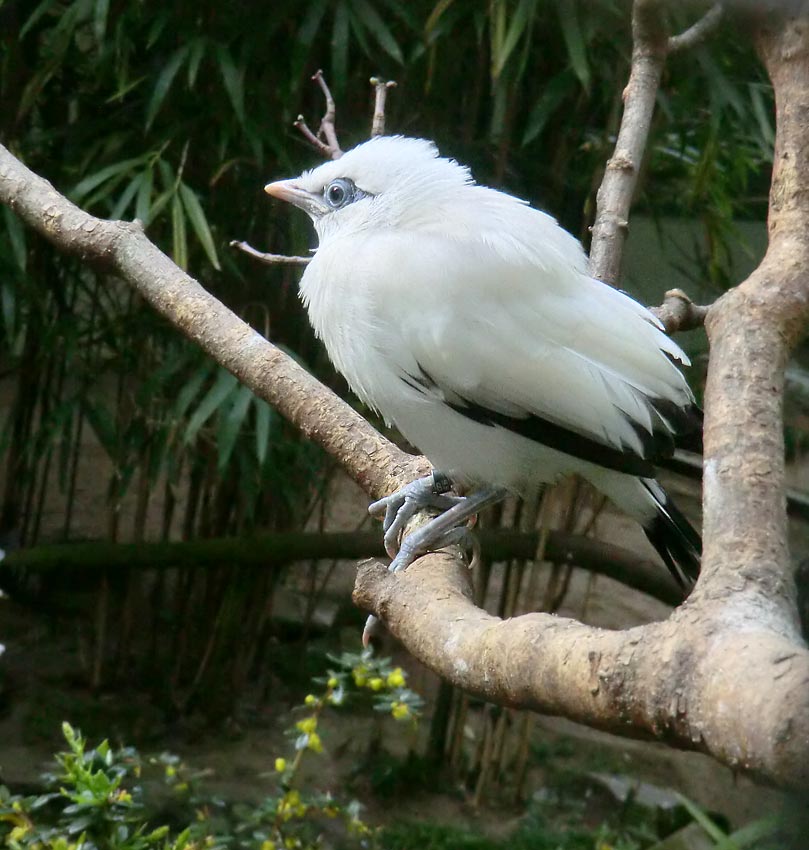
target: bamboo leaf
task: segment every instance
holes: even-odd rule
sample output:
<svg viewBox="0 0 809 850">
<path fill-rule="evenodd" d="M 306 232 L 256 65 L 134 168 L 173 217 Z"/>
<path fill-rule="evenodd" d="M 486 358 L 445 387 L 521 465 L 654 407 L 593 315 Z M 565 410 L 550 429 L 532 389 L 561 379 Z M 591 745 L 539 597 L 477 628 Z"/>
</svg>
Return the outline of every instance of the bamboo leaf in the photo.
<svg viewBox="0 0 809 850">
<path fill-rule="evenodd" d="M 162 104 L 165 99 L 178 72 L 190 49 L 190 45 L 184 45 L 174 52 L 159 75 L 151 98 L 147 108 L 145 126 L 146 130 L 150 128 Z"/>
<path fill-rule="evenodd" d="M 347 77 L 348 71 L 349 14 L 346 2 L 339 2 L 336 9 L 333 26 L 331 42 L 332 66 L 332 81 L 337 83 L 338 87 L 342 86 Z"/>
<path fill-rule="evenodd" d="M 354 11 L 358 12 L 362 25 L 372 33 L 380 47 L 400 65 L 404 62 L 402 51 L 385 22 L 369 2 L 365 0 L 352 0 Z"/>
<path fill-rule="evenodd" d="M 143 174 L 138 174 L 129 182 L 111 211 L 109 217 L 114 220 L 122 218 L 126 210 L 132 202 L 139 189 L 142 180 Z"/>
<path fill-rule="evenodd" d="M 37 22 L 41 17 L 49 12 L 51 8 L 55 6 L 57 0 L 43 0 L 31 14 L 20 29 L 19 33 L 18 40 L 22 41 L 28 32 Z"/>
<path fill-rule="evenodd" d="M 270 433 L 272 420 L 274 412 L 270 405 L 262 399 L 255 397 L 256 425 L 256 455 L 259 465 L 263 466 L 266 460 L 269 446 Z"/>
<path fill-rule="evenodd" d="M 522 141 L 522 145 L 527 145 L 542 133 L 548 121 L 553 114 L 569 97 L 574 84 L 574 77 L 570 71 L 564 71 L 551 79 L 545 87 L 541 96 L 534 106 L 529 115 Z"/>
<path fill-rule="evenodd" d="M 238 385 L 238 381 L 235 376 L 223 369 L 219 369 L 217 377 L 214 383 L 202 400 L 189 421 L 184 437 L 184 442 L 187 446 L 195 439 L 199 431 L 217 409 L 221 407 Z"/>
<path fill-rule="evenodd" d="M 139 220 L 146 226 L 151 220 L 152 211 L 151 202 L 151 198 L 153 187 L 153 168 L 149 166 L 142 174 L 135 205 L 135 218 Z"/>
<path fill-rule="evenodd" d="M 93 30 L 96 42 L 100 49 L 103 44 L 106 31 L 109 8 L 109 0 L 95 0 L 94 14 L 93 19 Z"/>
<path fill-rule="evenodd" d="M 505 37 L 498 53 L 493 62 L 493 75 L 495 79 L 499 77 L 503 70 L 514 49 L 524 34 L 530 31 L 531 26 L 536 8 L 536 0 L 520 0 L 520 1 L 508 26 Z"/>
<path fill-rule="evenodd" d="M 180 194 L 189 220 L 209 260 L 216 270 L 221 270 L 212 234 L 203 209 L 195 193 L 186 184 L 181 182 L 179 188 Z"/>
<path fill-rule="evenodd" d="M 184 417 L 191 403 L 200 391 L 203 385 L 210 375 L 213 368 L 212 362 L 208 361 L 204 361 L 199 369 L 184 383 L 182 388 L 178 394 L 177 399 L 173 407 L 173 413 L 178 418 Z"/>
<path fill-rule="evenodd" d="M 190 47 L 187 73 L 188 89 L 193 89 L 195 84 L 198 72 L 201 62 L 204 57 L 206 49 L 208 45 L 208 40 L 203 37 L 198 37 L 191 42 Z"/>
<path fill-rule="evenodd" d="M 587 55 L 587 50 L 585 41 L 579 21 L 577 3 L 572 0 L 559 0 L 557 6 L 561 28 L 571 66 L 584 89 L 589 90 L 591 77 Z"/>
<path fill-rule="evenodd" d="M 184 270 L 187 270 L 188 262 L 188 252 L 186 222 L 185 215 L 180 198 L 178 194 L 174 194 L 171 201 L 172 223 L 172 258 L 177 265 Z"/>
<path fill-rule="evenodd" d="M 315 0 L 317 1 L 309 4 L 309 9 L 298 31 L 297 40 L 300 45 L 307 47 L 311 45 L 319 28 L 327 7 L 327 0 Z"/>
<path fill-rule="evenodd" d="M 455 0 L 439 0 L 427 18 L 424 28 L 425 34 L 429 36 L 436 26 L 443 15 Z"/>
<path fill-rule="evenodd" d="M 111 164 L 88 176 L 78 183 L 69 193 L 72 200 L 79 202 L 84 199 L 87 195 L 103 183 L 121 175 L 145 161 L 143 155 Z"/>
<path fill-rule="evenodd" d="M 243 68 L 237 68 L 228 50 L 221 45 L 217 50 L 217 58 L 226 92 L 240 125 L 244 125 L 245 121 L 244 100 Z"/>
<path fill-rule="evenodd" d="M 17 216 L 13 214 L 9 207 L 3 205 L 2 209 L 6 227 L 14 258 L 21 271 L 25 272 L 27 263 L 27 250 L 25 229 Z"/>
<path fill-rule="evenodd" d="M 218 458 L 218 468 L 221 474 L 227 466 L 239 435 L 242 429 L 253 395 L 252 391 L 247 386 L 240 386 L 235 394 L 232 405 L 229 411 L 220 417 L 217 440 Z"/>
<path fill-rule="evenodd" d="M 109 410 L 102 405 L 93 403 L 90 399 L 83 399 L 82 408 L 84 415 L 102 447 L 111 459 L 116 460 L 118 452 L 118 436 L 115 420 Z"/>
</svg>

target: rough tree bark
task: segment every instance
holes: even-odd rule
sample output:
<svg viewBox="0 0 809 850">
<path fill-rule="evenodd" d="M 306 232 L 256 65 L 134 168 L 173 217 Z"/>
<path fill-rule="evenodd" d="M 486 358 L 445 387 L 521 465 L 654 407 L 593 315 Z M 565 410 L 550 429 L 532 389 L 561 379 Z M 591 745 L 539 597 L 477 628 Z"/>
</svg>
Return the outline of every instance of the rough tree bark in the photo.
<svg viewBox="0 0 809 850">
<path fill-rule="evenodd" d="M 798 12 L 770 9 L 766 17 L 750 18 L 750 26 L 777 93 L 777 134 L 770 216 L 770 247 L 760 269 L 711 308 L 706 322 L 712 346 L 706 402 L 705 547 L 703 575 L 691 597 L 664 622 L 613 633 L 547 614 L 529 614 L 504 622 L 475 607 L 470 600 L 467 569 L 445 552 L 424 557 L 403 573 L 392 575 L 378 564 L 368 564 L 358 572 L 355 601 L 380 616 L 416 657 L 457 685 L 493 701 L 560 715 L 621 734 L 651 736 L 679 747 L 706 751 L 725 763 L 788 787 L 805 787 L 809 780 L 809 654 L 797 631 L 792 573 L 786 539 L 780 400 L 787 353 L 809 318 L 809 282 L 806 278 L 809 165 L 809 13 L 803 4 Z M 405 455 L 381 437 L 352 410 L 221 305 L 158 251 L 135 225 L 100 221 L 77 209 L 0 147 L 0 199 L 53 243 L 130 282 L 160 313 L 333 454 L 373 497 L 382 495 L 424 471 L 424 460 Z M 637 0 L 634 33 L 641 34 L 653 0 Z M 639 159 L 611 168 L 617 178 L 633 178 Z M 655 29 L 655 63 L 663 60 L 667 43 Z M 621 243 L 625 219 L 617 207 L 611 221 Z"/>
</svg>

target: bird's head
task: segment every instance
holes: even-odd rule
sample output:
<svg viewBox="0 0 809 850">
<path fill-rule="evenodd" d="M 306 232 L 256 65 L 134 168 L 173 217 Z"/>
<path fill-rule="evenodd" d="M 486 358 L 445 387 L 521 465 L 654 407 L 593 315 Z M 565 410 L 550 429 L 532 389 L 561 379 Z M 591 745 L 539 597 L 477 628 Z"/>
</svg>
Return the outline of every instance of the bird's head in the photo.
<svg viewBox="0 0 809 850">
<path fill-rule="evenodd" d="M 289 202 L 303 209 L 312 219 L 321 240 L 332 234 L 392 226 L 418 226 L 419 222 L 434 217 L 443 200 L 455 196 L 473 182 L 468 169 L 451 160 L 440 157 L 434 144 L 426 140 L 394 136 L 374 138 L 348 151 L 340 158 L 305 172 L 300 177 L 269 183 L 264 190 L 272 196 Z"/>
</svg>

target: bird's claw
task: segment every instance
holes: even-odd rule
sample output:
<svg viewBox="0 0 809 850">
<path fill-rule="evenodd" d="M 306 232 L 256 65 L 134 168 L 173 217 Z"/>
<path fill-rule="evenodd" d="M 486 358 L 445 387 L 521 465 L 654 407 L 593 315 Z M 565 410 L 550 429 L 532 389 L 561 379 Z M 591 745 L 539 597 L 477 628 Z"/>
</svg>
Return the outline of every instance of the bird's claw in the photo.
<svg viewBox="0 0 809 850">
<path fill-rule="evenodd" d="M 393 560 L 397 557 L 399 537 L 410 520 L 421 510 L 428 508 L 444 511 L 461 501 L 462 497 L 448 495 L 444 492 L 438 492 L 436 488 L 436 478 L 434 474 L 414 481 L 392 494 L 374 502 L 368 508 L 370 515 L 377 516 L 384 511 L 383 528 L 385 550 Z"/>
</svg>

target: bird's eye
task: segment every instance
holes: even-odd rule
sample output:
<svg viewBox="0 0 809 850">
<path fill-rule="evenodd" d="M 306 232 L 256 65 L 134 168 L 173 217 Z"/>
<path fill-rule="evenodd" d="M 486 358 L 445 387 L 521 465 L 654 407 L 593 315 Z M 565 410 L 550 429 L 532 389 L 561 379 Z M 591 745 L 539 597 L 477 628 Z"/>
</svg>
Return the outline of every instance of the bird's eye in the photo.
<svg viewBox="0 0 809 850">
<path fill-rule="evenodd" d="M 331 182 L 324 190 L 324 198 L 327 204 L 333 209 L 339 209 L 351 203 L 355 198 L 356 188 L 351 180 L 344 178 L 338 178 Z"/>
</svg>

